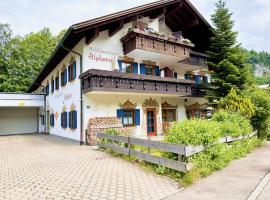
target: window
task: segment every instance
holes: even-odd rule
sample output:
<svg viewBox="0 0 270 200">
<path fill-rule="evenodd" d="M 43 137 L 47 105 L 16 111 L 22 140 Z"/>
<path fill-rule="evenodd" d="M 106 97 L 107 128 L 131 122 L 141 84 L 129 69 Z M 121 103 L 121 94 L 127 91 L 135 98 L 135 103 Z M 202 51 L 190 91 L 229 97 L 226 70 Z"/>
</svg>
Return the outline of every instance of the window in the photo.
<svg viewBox="0 0 270 200">
<path fill-rule="evenodd" d="M 54 114 L 51 114 L 50 117 L 50 126 L 53 127 L 54 127 Z"/>
<path fill-rule="evenodd" d="M 61 115 L 61 127 L 63 128 L 67 128 L 67 112 L 62 112 Z"/>
<path fill-rule="evenodd" d="M 43 115 L 39 116 L 41 117 L 41 125 L 45 125 L 45 116 Z"/>
<path fill-rule="evenodd" d="M 145 65 L 145 74 L 148 75 L 153 75 L 154 77 L 155 73 L 155 66 L 147 65 Z"/>
<path fill-rule="evenodd" d="M 172 122 L 176 121 L 176 109 L 162 109 L 162 121 L 165 122 Z"/>
<path fill-rule="evenodd" d="M 133 73 L 133 64 L 130 62 L 123 62 L 122 65 L 122 72 L 127 73 Z"/>
<path fill-rule="evenodd" d="M 52 79 L 51 82 L 51 93 L 55 92 L 54 91 L 54 79 Z"/>
<path fill-rule="evenodd" d="M 55 79 L 55 90 L 59 90 L 59 74 Z"/>
<path fill-rule="evenodd" d="M 123 126 L 126 127 L 135 126 L 139 126 L 140 124 L 140 109 L 117 109 L 117 117 L 121 119 L 122 121 Z"/>
<path fill-rule="evenodd" d="M 65 70 L 61 72 L 61 86 L 65 86 L 67 82 L 67 69 L 65 69 Z"/>
<path fill-rule="evenodd" d="M 46 90 L 45 88 L 46 92 L 46 96 L 50 95 L 49 94 L 49 82 L 46 86 Z"/>
<path fill-rule="evenodd" d="M 174 72 L 174 78 L 176 78 L 177 80 L 178 76 L 177 72 Z"/>
<path fill-rule="evenodd" d="M 68 68 L 69 81 L 71 81 L 75 80 L 76 76 L 76 61 L 74 61 Z"/>
<path fill-rule="evenodd" d="M 69 128 L 72 129 L 76 129 L 77 127 L 77 111 L 72 111 L 70 112 L 69 113 Z"/>
<path fill-rule="evenodd" d="M 133 126 L 134 124 L 134 118 L 135 118 L 134 114 L 134 110 L 123 110 L 123 126 L 127 127 L 128 126 Z"/>
</svg>

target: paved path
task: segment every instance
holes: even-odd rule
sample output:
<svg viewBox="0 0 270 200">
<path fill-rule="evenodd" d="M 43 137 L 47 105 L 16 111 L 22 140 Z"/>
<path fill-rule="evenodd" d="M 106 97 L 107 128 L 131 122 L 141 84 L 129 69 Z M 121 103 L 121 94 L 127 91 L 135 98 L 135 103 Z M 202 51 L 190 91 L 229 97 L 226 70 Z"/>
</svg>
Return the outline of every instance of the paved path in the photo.
<svg viewBox="0 0 270 200">
<path fill-rule="evenodd" d="M 90 150 L 90 147 L 73 144 L 51 136 L 43 136 L 30 135 L 26 136 L 14 136 L 0 137 L 0 199 L 40 199 L 118 199 L 161 199 L 174 193 L 180 190 L 177 183 L 167 178 L 158 176 L 145 172 L 137 166 L 99 151 Z"/>
<path fill-rule="evenodd" d="M 230 166 L 221 171 L 217 172 L 210 176 L 201 180 L 195 184 L 190 187 L 186 188 L 175 194 L 165 199 L 168 200 L 246 200 L 265 176 L 270 170 L 270 143 L 267 143 L 246 157 L 239 160 L 233 161 Z M 268 184 L 260 195 L 258 199 L 261 200 L 270 200 L 270 183 L 268 179 Z"/>
</svg>

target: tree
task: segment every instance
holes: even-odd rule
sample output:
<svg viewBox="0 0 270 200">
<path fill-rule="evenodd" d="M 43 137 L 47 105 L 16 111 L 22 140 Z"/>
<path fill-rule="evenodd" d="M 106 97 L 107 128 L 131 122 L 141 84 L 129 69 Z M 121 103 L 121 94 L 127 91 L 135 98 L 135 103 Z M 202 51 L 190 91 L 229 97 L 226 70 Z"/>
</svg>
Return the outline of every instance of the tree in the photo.
<svg viewBox="0 0 270 200">
<path fill-rule="evenodd" d="M 214 35 L 210 38 L 211 42 L 210 49 L 208 53 L 210 57 L 209 60 L 209 67 L 213 69 L 212 80 L 212 84 L 215 88 L 214 92 L 214 96 L 219 97 L 223 97 L 227 95 L 231 89 L 231 88 L 235 88 L 237 91 L 253 84 L 254 80 L 253 76 L 251 72 L 251 65 L 248 65 L 246 61 L 247 59 L 245 55 L 241 50 L 240 46 L 237 42 L 237 32 L 233 31 L 234 22 L 231 18 L 232 14 L 227 7 L 225 1 L 219 0 L 216 4 L 216 8 L 215 12 L 211 17 L 214 27 L 212 31 Z"/>
<path fill-rule="evenodd" d="M 7 52 L 5 57 L 6 61 L 6 75 L 1 83 L 0 81 L 0 91 L 17 92 L 26 92 L 30 86 L 49 57 L 58 43 L 62 36 L 64 31 L 62 31 L 58 36 L 53 36 L 51 32 L 48 28 L 45 28 L 40 31 L 36 33 L 31 33 L 23 37 L 18 36 L 10 39 L 5 46 L 5 52 Z"/>
<path fill-rule="evenodd" d="M 7 54 L 6 47 L 9 42 L 10 42 L 12 35 L 12 30 L 11 30 L 9 25 L 7 24 L 1 24 L 0 22 L 0 84 L 6 79 L 7 75 Z"/>
</svg>

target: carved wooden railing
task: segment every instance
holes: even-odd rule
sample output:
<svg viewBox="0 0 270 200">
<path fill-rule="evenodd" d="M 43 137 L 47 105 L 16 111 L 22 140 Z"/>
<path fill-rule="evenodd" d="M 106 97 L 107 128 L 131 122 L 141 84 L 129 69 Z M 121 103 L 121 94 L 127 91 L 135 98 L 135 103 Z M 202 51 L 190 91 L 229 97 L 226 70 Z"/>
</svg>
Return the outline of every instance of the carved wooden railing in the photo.
<svg viewBox="0 0 270 200">
<path fill-rule="evenodd" d="M 172 40 L 171 40 L 165 36 L 160 36 L 142 31 L 138 30 L 135 30 L 131 31 L 124 37 L 120 40 L 123 42 L 123 46 L 124 54 L 127 54 L 132 51 L 136 49 L 139 49 L 154 52 L 182 58 L 184 57 L 189 58 L 189 54 L 191 50 L 191 49 L 194 45 L 190 43 L 186 43 L 178 41 Z"/>
<path fill-rule="evenodd" d="M 182 80 L 169 78 L 165 78 L 152 76 L 141 75 L 131 74 L 127 74 L 118 72 L 99 70 L 91 69 L 93 70 L 89 70 L 82 75 L 83 87 L 83 92 L 100 91 L 113 91 L 120 92 L 149 93 L 172 94 L 176 94 L 182 96 L 191 96 L 192 92 L 192 87 L 195 83 L 194 81 L 186 80 Z"/>
</svg>

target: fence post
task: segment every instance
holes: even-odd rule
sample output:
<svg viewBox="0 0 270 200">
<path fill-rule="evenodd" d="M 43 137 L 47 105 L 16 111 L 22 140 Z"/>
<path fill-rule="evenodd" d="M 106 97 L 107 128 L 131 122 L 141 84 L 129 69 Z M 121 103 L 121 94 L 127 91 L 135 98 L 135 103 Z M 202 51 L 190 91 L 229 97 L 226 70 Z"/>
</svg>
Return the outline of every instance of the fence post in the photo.
<svg viewBox="0 0 270 200">
<path fill-rule="evenodd" d="M 128 138 L 128 141 L 127 145 L 128 151 L 129 153 L 128 154 L 130 158 L 130 151 L 131 147 L 130 140 L 130 136 L 128 136 L 127 140 Z"/>
</svg>

